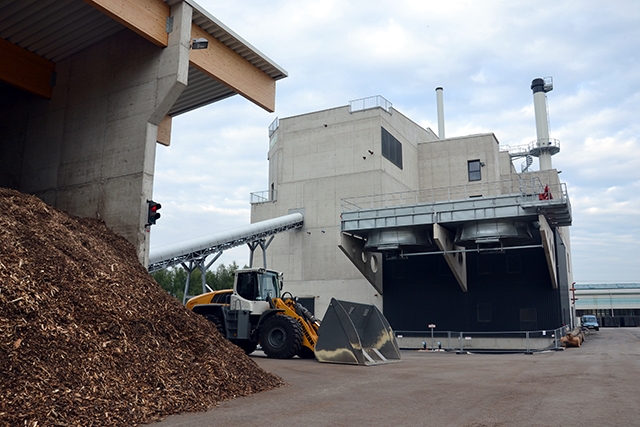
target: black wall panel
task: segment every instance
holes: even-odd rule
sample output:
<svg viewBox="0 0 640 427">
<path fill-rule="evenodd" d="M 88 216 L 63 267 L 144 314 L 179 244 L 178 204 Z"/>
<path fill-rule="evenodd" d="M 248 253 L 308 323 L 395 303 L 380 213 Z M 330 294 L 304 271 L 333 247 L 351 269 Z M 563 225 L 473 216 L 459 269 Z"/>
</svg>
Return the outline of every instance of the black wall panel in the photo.
<svg viewBox="0 0 640 427">
<path fill-rule="evenodd" d="M 436 324 L 437 330 L 466 331 L 511 331 L 553 329 L 562 325 L 559 291 L 552 287 L 544 254 L 541 249 L 519 249 L 490 254 L 467 253 L 468 292 L 463 292 L 451 272 L 442 255 L 413 256 L 407 259 L 387 260 L 384 267 L 384 313 L 395 331 L 427 331 L 430 323 Z"/>
</svg>

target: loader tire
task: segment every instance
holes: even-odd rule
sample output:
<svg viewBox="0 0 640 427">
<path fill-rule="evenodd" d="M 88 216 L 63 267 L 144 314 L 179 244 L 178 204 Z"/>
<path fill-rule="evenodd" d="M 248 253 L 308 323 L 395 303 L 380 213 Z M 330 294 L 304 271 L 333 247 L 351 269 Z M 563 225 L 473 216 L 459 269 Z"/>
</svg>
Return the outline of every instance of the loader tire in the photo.
<svg viewBox="0 0 640 427">
<path fill-rule="evenodd" d="M 235 342 L 236 346 L 237 345 L 248 355 L 252 353 L 256 350 L 258 343 L 254 341 L 245 340 Z"/>
<path fill-rule="evenodd" d="M 217 315 L 213 315 L 209 314 L 210 315 L 205 315 L 204 317 L 216 326 L 217 330 L 219 331 L 222 336 L 226 338 L 226 330 L 224 322 L 224 320 L 220 318 L 221 317 Z"/>
<path fill-rule="evenodd" d="M 293 358 L 299 352 L 302 345 L 303 335 L 300 324 L 293 318 L 278 314 L 267 319 L 262 327 L 260 335 L 260 344 L 265 354 L 270 358 L 285 359 Z"/>
</svg>

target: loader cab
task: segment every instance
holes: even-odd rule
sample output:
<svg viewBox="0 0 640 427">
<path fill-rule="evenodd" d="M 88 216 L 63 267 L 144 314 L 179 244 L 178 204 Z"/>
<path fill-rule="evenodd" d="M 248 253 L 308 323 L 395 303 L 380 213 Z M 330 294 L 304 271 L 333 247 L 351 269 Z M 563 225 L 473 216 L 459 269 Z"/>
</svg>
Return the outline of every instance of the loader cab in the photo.
<svg viewBox="0 0 640 427">
<path fill-rule="evenodd" d="M 248 310 L 253 314 L 259 314 L 271 308 L 267 298 L 280 298 L 280 293 L 282 286 L 282 274 L 276 271 L 261 268 L 257 269 L 244 269 L 236 271 L 234 286 L 235 291 L 231 298 L 231 309 L 238 310 Z"/>
</svg>

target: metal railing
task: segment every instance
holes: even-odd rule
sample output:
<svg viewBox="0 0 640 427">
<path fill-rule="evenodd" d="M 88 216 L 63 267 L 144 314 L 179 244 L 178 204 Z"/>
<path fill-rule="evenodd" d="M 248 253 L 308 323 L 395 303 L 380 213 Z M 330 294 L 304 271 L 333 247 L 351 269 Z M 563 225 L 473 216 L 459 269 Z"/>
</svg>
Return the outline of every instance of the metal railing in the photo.
<svg viewBox="0 0 640 427">
<path fill-rule="evenodd" d="M 550 330 L 498 332 L 469 332 L 447 331 L 395 331 L 396 339 L 400 348 L 407 349 L 428 349 L 432 350 L 439 349 L 448 351 L 465 352 L 537 352 L 547 350 L 556 350 L 562 347 L 560 339 L 566 335 L 566 326 Z"/>
<path fill-rule="evenodd" d="M 263 190 L 265 191 L 254 192 L 250 193 L 250 204 L 257 204 L 271 202 L 277 200 L 276 194 L 277 194 L 276 190 Z"/>
<path fill-rule="evenodd" d="M 537 139 L 525 145 L 519 145 L 515 146 L 503 145 L 499 146 L 499 151 L 509 153 L 510 157 L 515 158 L 524 157 L 530 155 L 536 157 L 540 156 L 540 150 L 549 150 L 554 154 L 560 151 L 560 141 L 557 139 L 549 138 L 547 139 Z"/>
<path fill-rule="evenodd" d="M 565 202 L 568 198 L 566 184 L 562 183 L 551 185 L 543 185 L 539 178 L 533 175 L 528 177 L 519 176 L 515 179 L 485 183 L 471 183 L 459 186 L 435 188 L 355 197 L 342 199 L 341 204 L 342 212 L 416 205 L 420 205 L 489 198 L 498 198 L 502 196 L 519 196 L 523 202 L 545 201 L 557 199 Z"/>
<path fill-rule="evenodd" d="M 392 103 L 387 100 L 383 97 L 379 95 L 355 100 L 349 102 L 350 108 L 350 113 L 375 108 L 381 108 L 390 113 L 391 111 Z"/>
<path fill-rule="evenodd" d="M 268 128 L 269 136 L 270 138 L 277 129 L 278 129 L 279 125 L 279 119 L 277 116 L 273 121 Z"/>
</svg>

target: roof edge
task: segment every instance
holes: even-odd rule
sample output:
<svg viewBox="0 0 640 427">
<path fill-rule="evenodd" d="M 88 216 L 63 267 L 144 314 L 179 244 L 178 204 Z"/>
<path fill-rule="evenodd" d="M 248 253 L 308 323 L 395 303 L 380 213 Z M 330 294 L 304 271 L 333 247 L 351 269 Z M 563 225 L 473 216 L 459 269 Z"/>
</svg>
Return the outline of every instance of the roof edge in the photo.
<svg viewBox="0 0 640 427">
<path fill-rule="evenodd" d="M 288 77 L 288 72 L 283 68 L 244 39 L 201 6 L 195 0 L 164 0 L 168 5 L 172 6 L 178 3 L 183 2 L 187 3 L 193 8 L 195 12 L 201 15 L 212 23 L 217 26 L 225 32 L 232 38 L 243 45 L 270 65 L 280 73 L 280 75 L 273 78 L 275 80 L 279 80 Z"/>
</svg>

